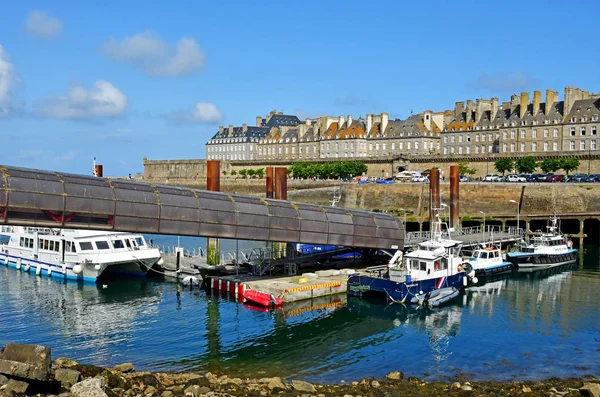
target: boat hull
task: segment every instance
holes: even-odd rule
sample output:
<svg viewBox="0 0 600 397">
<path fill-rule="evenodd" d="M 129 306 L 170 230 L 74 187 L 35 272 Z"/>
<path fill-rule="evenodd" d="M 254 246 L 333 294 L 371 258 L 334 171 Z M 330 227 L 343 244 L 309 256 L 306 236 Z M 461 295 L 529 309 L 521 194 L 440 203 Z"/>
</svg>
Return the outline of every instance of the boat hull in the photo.
<svg viewBox="0 0 600 397">
<path fill-rule="evenodd" d="M 475 277 L 486 277 L 499 275 L 512 273 L 515 266 L 512 262 L 503 262 L 502 264 L 494 266 L 488 267 L 479 268 L 475 269 Z"/>
<path fill-rule="evenodd" d="M 349 295 L 358 296 L 363 296 L 366 294 L 375 293 L 384 294 L 388 300 L 406 303 L 411 303 L 413 298 L 418 299 L 417 295 L 422 294 L 442 288 L 449 287 L 453 287 L 459 289 L 463 288 L 466 281 L 466 275 L 462 272 L 449 276 L 445 277 L 413 281 L 408 283 L 404 282 L 397 282 L 387 279 L 362 275 L 351 275 L 348 280 L 347 287 L 347 291 Z"/>
<path fill-rule="evenodd" d="M 521 252 L 509 252 L 507 255 L 507 259 L 517 266 L 519 272 L 531 272 L 533 271 L 547 269 L 551 267 L 559 266 L 575 262 L 577 261 L 577 249 L 571 249 L 566 252 L 554 254 L 525 253 Z"/>
</svg>

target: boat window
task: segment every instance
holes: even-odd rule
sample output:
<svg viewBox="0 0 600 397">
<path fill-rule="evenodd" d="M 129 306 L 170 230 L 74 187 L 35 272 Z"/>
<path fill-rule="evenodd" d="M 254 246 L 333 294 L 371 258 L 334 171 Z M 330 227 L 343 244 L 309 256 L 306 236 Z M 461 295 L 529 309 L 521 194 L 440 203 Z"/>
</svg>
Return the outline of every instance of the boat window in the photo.
<svg viewBox="0 0 600 397">
<path fill-rule="evenodd" d="M 493 251 L 492 253 L 492 257 L 495 258 L 497 258 L 499 255 L 498 251 Z"/>
<path fill-rule="evenodd" d="M 136 241 L 134 240 L 136 239 L 130 239 L 130 240 L 132 247 L 136 248 L 136 250 L 138 246 Z"/>
<path fill-rule="evenodd" d="M 25 245 L 25 241 L 24 237 L 20 237 L 20 244 L 18 245 L 23 246 Z"/>
<path fill-rule="evenodd" d="M 93 247 L 91 242 L 79 242 L 79 245 L 82 251 L 87 250 L 93 250 Z"/>
<path fill-rule="evenodd" d="M 106 241 L 96 241 L 96 246 L 98 250 L 108 250 L 109 248 L 108 242 Z"/>
<path fill-rule="evenodd" d="M 113 247 L 116 249 L 119 248 L 125 248 L 122 240 L 112 240 Z"/>
<path fill-rule="evenodd" d="M 481 257 L 483 259 L 487 259 L 488 257 L 488 252 L 482 252 Z"/>
<path fill-rule="evenodd" d="M 410 261 L 411 267 L 411 269 L 418 270 L 419 268 L 419 261 L 415 259 L 414 259 Z"/>
<path fill-rule="evenodd" d="M 73 244 L 69 241 L 66 241 L 65 244 L 65 251 L 67 252 L 71 252 L 71 244 Z"/>
<path fill-rule="evenodd" d="M 125 240 L 124 240 L 127 247 L 127 248 L 131 249 L 132 248 L 131 245 L 130 241 L 127 239 Z"/>
<path fill-rule="evenodd" d="M 43 240 L 43 247 L 46 251 L 47 250 L 49 249 L 49 241 L 47 240 Z"/>
<path fill-rule="evenodd" d="M 55 251 L 59 252 L 60 250 L 60 243 L 61 242 L 57 241 L 55 243 L 54 251 Z"/>
<path fill-rule="evenodd" d="M 428 263 L 421 261 L 423 262 L 419 262 L 419 270 L 424 271 L 426 271 L 426 264 Z"/>
<path fill-rule="evenodd" d="M 443 270 L 447 270 L 448 268 L 448 259 L 446 258 L 442 258 L 441 261 L 441 265 L 443 266 L 441 266 Z"/>
<path fill-rule="evenodd" d="M 135 240 L 138 246 L 143 247 L 145 246 L 145 242 L 143 238 L 144 237 L 136 237 Z"/>
<path fill-rule="evenodd" d="M 434 263 L 434 270 L 436 271 L 440 270 L 440 260 L 436 260 Z"/>
<path fill-rule="evenodd" d="M 54 241 L 50 241 L 49 244 L 49 250 L 54 251 L 54 246 L 55 242 Z"/>
</svg>

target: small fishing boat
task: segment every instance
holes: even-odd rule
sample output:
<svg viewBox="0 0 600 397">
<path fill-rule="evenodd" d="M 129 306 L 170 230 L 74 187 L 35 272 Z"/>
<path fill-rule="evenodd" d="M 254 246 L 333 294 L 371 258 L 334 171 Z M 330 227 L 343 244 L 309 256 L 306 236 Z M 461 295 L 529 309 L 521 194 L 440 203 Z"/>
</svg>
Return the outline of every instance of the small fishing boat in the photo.
<svg viewBox="0 0 600 397">
<path fill-rule="evenodd" d="M 272 307 L 270 306 L 278 307 L 282 305 L 283 303 L 282 299 L 274 296 L 273 294 L 270 294 L 256 290 L 248 290 L 250 289 L 244 291 L 243 295 L 244 299 L 261 306 L 266 307 Z"/>
<path fill-rule="evenodd" d="M 441 221 L 431 223 L 433 227 L 430 240 L 420 243 L 416 249 L 405 254 L 400 250 L 396 251 L 387 265 L 369 267 L 366 272 L 355 273 L 349 276 L 347 287 L 350 295 L 361 296 L 374 293 L 386 296 L 388 301 L 404 303 L 416 303 L 420 301 L 418 297 L 434 291 L 446 288 L 453 288 L 457 290 L 477 281 L 472 270 L 464 268 L 465 260 L 459 255 L 463 243 L 441 235 Z M 442 291 L 443 296 L 453 290 Z"/>
<path fill-rule="evenodd" d="M 551 219 L 546 232 L 539 231 L 531 238 L 529 243 L 523 241 L 516 245 L 513 251 L 507 252 L 507 259 L 517 266 L 519 272 L 529 272 L 546 269 L 552 267 L 566 264 L 577 261 L 577 249 L 572 248 L 572 242 L 560 230 L 556 216 Z"/>
<path fill-rule="evenodd" d="M 474 250 L 469 259 L 469 261 L 465 266 L 471 266 L 477 277 L 505 274 L 512 272 L 514 266 L 511 262 L 504 260 L 500 248 L 492 245 L 485 245 L 475 250 Z"/>
</svg>

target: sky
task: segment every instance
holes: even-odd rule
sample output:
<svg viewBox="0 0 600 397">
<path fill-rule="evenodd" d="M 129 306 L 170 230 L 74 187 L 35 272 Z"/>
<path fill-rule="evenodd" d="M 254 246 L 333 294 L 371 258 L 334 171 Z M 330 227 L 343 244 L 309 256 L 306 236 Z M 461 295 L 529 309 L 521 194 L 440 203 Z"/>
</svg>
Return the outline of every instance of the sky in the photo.
<svg viewBox="0 0 600 397">
<path fill-rule="evenodd" d="M 388 112 L 391 118 L 406 118 L 412 112 L 452 110 L 456 101 L 495 97 L 508 102 L 511 94 L 550 88 L 560 92 L 568 85 L 600 92 L 600 54 L 593 46 L 600 2 L 516 1 L 488 2 L 465 0 L 416 2 L 394 1 L 268 1 L 109 1 L 47 1 L 4 2 L 0 16 L 0 144 L 3 149 L 0 164 L 91 175 L 93 158 L 104 167 L 104 176 L 121 176 L 143 172 L 143 159 L 205 159 L 205 144 L 218 130 L 218 125 L 254 125 L 256 116 L 275 110 L 303 118 L 351 113 L 355 119 L 368 113 Z"/>
</svg>

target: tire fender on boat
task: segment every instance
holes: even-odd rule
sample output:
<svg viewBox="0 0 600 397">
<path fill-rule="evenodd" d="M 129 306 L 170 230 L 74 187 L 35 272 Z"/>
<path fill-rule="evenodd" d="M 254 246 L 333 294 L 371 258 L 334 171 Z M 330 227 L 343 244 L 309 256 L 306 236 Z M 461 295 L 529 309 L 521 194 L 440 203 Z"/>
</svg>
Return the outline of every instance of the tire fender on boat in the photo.
<svg viewBox="0 0 600 397">
<path fill-rule="evenodd" d="M 47 271 L 48 271 L 48 277 L 51 277 L 52 275 L 52 269 L 49 267 Z"/>
<path fill-rule="evenodd" d="M 41 274 L 41 267 L 38 265 L 36 268 L 36 273 L 35 271 L 36 276 L 40 276 Z"/>
<path fill-rule="evenodd" d="M 81 264 L 78 263 L 74 265 L 72 270 L 74 274 L 80 274 L 83 269 L 82 268 Z"/>
<path fill-rule="evenodd" d="M 17 261 L 16 265 L 16 269 L 19 270 L 21 269 L 22 260 L 20 257 Z"/>
<path fill-rule="evenodd" d="M 463 269 L 462 265 L 460 264 L 458 264 L 457 268 L 457 272 L 461 272 Z"/>
<path fill-rule="evenodd" d="M 25 272 L 29 272 L 30 268 L 30 265 L 28 264 L 25 265 L 24 264 L 22 270 Z"/>
</svg>

